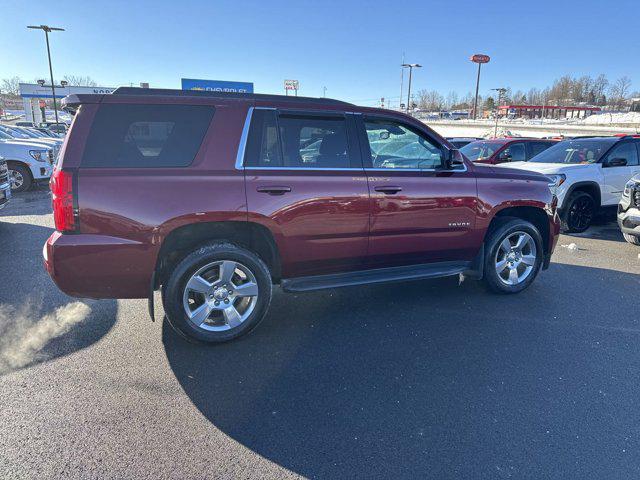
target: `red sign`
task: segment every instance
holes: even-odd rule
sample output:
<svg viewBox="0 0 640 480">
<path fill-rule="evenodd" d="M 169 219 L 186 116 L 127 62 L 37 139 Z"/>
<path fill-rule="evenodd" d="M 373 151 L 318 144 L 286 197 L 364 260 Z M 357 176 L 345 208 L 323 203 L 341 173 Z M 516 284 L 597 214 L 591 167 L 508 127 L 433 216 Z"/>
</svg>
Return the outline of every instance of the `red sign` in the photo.
<svg viewBox="0 0 640 480">
<path fill-rule="evenodd" d="M 472 62 L 481 64 L 484 63 L 489 63 L 490 59 L 491 58 L 487 55 L 481 54 L 475 54 L 469 58 Z"/>
</svg>

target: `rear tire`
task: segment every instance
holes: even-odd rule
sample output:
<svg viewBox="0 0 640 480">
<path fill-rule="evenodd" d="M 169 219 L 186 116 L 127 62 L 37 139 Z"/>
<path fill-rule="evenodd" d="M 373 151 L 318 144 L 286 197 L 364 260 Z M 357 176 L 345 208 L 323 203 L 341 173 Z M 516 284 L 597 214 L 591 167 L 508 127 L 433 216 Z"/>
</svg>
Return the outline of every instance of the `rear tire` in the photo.
<svg viewBox="0 0 640 480">
<path fill-rule="evenodd" d="M 269 269 L 257 255 L 249 251 L 229 243 L 216 243 L 201 247 L 184 258 L 174 269 L 163 288 L 163 305 L 170 325 L 182 335 L 206 343 L 220 343 L 232 340 L 248 333 L 256 327 L 264 317 L 269 307 L 272 295 L 272 284 Z"/>
<path fill-rule="evenodd" d="M 625 233 L 623 233 L 624 239 L 629 243 L 635 245 L 640 246 L 640 237 L 639 237 Z"/>
<path fill-rule="evenodd" d="M 494 292 L 504 294 L 518 293 L 529 287 L 539 273 L 543 262 L 544 252 L 542 238 L 536 227 L 531 223 L 520 218 L 506 219 L 497 225 L 489 234 L 485 242 L 484 281 L 488 288 Z"/>
<path fill-rule="evenodd" d="M 585 231 L 590 227 L 595 215 L 596 204 L 592 196 L 585 192 L 573 192 L 569 198 L 561 216 L 561 231 L 568 233 L 581 233 Z"/>
<path fill-rule="evenodd" d="M 26 191 L 30 189 L 33 183 L 33 179 L 30 170 L 23 165 L 11 162 L 8 162 L 9 177 L 11 184 L 11 190 L 17 193 Z"/>
</svg>

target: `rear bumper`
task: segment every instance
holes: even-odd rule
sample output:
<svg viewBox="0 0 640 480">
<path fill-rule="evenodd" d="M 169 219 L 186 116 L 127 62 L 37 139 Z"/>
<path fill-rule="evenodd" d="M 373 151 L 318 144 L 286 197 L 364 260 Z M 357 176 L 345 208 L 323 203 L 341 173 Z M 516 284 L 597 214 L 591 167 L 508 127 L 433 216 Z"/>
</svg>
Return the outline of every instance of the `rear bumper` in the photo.
<svg viewBox="0 0 640 480">
<path fill-rule="evenodd" d="M 49 238 L 43 248 L 43 258 L 45 268 L 60 290 L 71 296 L 86 298 L 147 298 L 151 276 L 155 268 L 156 250 L 147 244 L 126 239 L 100 235 L 78 234 L 63 234 L 56 231 Z"/>
</svg>

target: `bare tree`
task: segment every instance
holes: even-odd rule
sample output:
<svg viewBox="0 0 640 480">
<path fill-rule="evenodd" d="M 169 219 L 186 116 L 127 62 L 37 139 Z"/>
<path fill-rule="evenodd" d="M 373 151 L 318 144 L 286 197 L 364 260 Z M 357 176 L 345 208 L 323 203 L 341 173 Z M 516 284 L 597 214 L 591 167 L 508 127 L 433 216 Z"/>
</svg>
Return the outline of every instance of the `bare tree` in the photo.
<svg viewBox="0 0 640 480">
<path fill-rule="evenodd" d="M 68 85 L 75 86 L 87 86 L 94 87 L 98 85 L 91 77 L 87 76 L 66 75 L 62 78 L 70 84 Z"/>
<path fill-rule="evenodd" d="M 0 89 L 4 94 L 8 94 L 14 96 L 18 96 L 20 90 L 19 85 L 22 81 L 19 76 L 14 76 L 14 77 L 2 79 L 0 85 Z"/>
<path fill-rule="evenodd" d="M 622 108 L 625 104 L 628 97 L 631 85 L 631 81 L 628 76 L 624 76 L 616 80 L 616 82 L 610 87 L 609 94 L 612 102 L 616 108 Z"/>
<path fill-rule="evenodd" d="M 419 108 L 423 110 L 432 111 L 439 111 L 443 109 L 445 103 L 444 98 L 440 93 L 434 90 L 430 91 L 425 90 L 421 90 L 417 92 L 418 104 Z"/>
</svg>

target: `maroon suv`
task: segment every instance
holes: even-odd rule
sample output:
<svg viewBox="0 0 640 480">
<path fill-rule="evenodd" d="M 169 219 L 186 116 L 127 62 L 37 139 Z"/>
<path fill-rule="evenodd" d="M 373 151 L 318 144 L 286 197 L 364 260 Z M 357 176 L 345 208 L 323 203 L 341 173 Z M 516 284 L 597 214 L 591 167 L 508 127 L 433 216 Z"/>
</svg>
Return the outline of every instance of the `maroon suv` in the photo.
<svg viewBox="0 0 640 480">
<path fill-rule="evenodd" d="M 517 137 L 509 137 L 507 138 L 499 138 L 484 140 L 480 140 L 466 144 L 460 150 L 467 158 L 474 162 L 479 163 L 496 164 L 508 162 L 527 161 L 558 142 L 556 140 L 548 139 L 527 138 Z"/>
<path fill-rule="evenodd" d="M 109 95 L 71 95 L 63 103 L 76 114 L 51 182 L 56 230 L 44 246 L 45 267 L 58 286 L 69 295 L 98 298 L 148 298 L 153 308 L 153 291 L 160 289 L 167 318 L 182 333 L 206 342 L 224 342 L 252 330 L 267 313 L 274 283 L 291 292 L 379 282 L 411 280 L 462 274 L 483 279 L 494 292 L 517 293 L 530 285 L 540 270 L 547 267 L 559 233 L 555 202 L 546 177 L 535 173 L 472 164 L 423 123 L 397 112 L 361 107 L 335 100 L 264 95 L 122 88 Z"/>
</svg>

